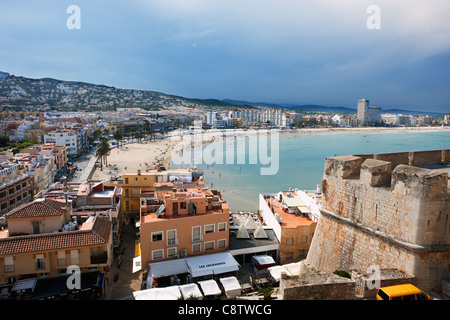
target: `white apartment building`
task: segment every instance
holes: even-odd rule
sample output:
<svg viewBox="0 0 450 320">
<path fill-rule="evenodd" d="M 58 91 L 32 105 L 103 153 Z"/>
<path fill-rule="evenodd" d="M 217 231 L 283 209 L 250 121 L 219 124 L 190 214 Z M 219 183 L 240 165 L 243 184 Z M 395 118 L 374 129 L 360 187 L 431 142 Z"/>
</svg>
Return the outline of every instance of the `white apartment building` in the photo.
<svg viewBox="0 0 450 320">
<path fill-rule="evenodd" d="M 57 131 L 55 132 L 51 132 L 47 135 L 44 136 L 44 143 L 56 143 L 56 145 L 59 145 L 66 146 L 67 150 L 67 155 L 70 157 L 76 157 L 79 153 L 77 139 L 78 141 L 77 135 L 75 132 L 67 131 Z"/>
</svg>

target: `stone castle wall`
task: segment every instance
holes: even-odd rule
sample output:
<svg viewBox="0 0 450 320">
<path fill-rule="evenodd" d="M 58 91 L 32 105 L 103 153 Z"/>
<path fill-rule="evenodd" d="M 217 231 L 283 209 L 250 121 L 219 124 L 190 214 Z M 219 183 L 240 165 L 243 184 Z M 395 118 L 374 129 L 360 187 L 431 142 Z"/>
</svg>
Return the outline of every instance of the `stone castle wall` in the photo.
<svg viewBox="0 0 450 320">
<path fill-rule="evenodd" d="M 323 198 L 320 218 L 307 258 L 308 263 L 320 270 L 331 272 L 335 270 L 359 270 L 364 271 L 372 265 L 376 265 L 381 268 L 396 268 L 417 277 L 419 285 L 428 290 L 438 285 L 442 277 L 448 276 L 450 260 L 450 202 L 448 192 L 448 173 L 441 171 L 415 167 L 437 165 L 450 162 L 450 149 L 424 152 L 410 152 L 326 158 L 322 186 Z"/>
</svg>

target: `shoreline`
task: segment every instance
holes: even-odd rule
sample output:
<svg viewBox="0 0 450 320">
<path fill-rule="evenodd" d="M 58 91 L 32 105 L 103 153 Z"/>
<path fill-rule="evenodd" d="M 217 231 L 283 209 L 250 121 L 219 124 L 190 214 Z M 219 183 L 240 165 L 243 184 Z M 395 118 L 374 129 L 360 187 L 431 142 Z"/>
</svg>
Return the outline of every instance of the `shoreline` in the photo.
<svg viewBox="0 0 450 320">
<path fill-rule="evenodd" d="M 181 152 L 194 147 L 194 143 L 192 140 L 199 134 L 194 134 L 184 131 L 176 135 L 172 131 L 172 135 L 155 141 L 131 142 L 115 148 L 111 150 L 111 154 L 107 157 L 108 167 L 103 165 L 103 172 L 97 167 L 90 178 L 93 180 L 107 180 L 113 177 L 117 177 L 126 173 L 137 172 L 137 170 L 145 171 L 155 169 L 158 163 L 168 169 L 173 157 L 179 156 Z M 443 131 L 450 130 L 450 126 L 444 127 L 369 127 L 349 128 L 345 127 L 339 128 L 302 128 L 283 130 L 276 129 L 280 135 L 287 135 L 321 133 L 369 132 L 402 131 Z M 200 142 L 202 147 L 216 142 L 223 142 L 253 134 L 266 133 L 270 134 L 273 129 L 267 129 L 236 129 L 208 130 L 201 133 L 201 138 Z"/>
</svg>

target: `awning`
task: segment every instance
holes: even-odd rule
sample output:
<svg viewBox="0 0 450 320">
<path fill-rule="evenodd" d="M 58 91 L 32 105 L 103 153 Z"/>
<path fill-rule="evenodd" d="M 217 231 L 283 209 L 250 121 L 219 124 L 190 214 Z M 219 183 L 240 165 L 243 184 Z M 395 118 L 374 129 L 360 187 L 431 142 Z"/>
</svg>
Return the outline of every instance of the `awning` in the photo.
<svg viewBox="0 0 450 320">
<path fill-rule="evenodd" d="M 185 259 L 176 259 L 174 260 L 166 261 L 155 263 L 149 263 L 150 269 L 149 274 L 154 278 L 164 277 L 179 274 L 186 273 L 190 272 L 187 265 Z"/>
<path fill-rule="evenodd" d="M 65 275 L 57 277 L 40 279 L 37 282 L 32 298 L 33 300 L 46 299 L 52 299 L 58 296 L 63 296 L 69 294 L 86 291 L 93 289 L 98 288 L 99 285 L 103 285 L 103 282 L 98 280 L 99 272 L 97 271 L 91 271 L 89 272 L 81 273 L 80 289 L 69 289 L 67 285 L 67 280 L 70 275 Z"/>
<path fill-rule="evenodd" d="M 233 276 L 233 277 L 220 278 L 219 280 L 224 288 L 226 296 L 229 298 L 234 299 L 235 297 L 241 293 L 241 287 L 237 278 Z"/>
<path fill-rule="evenodd" d="M 133 297 L 134 295 L 135 300 L 178 300 L 181 296 L 181 294 L 178 286 L 169 286 L 171 287 L 158 288 L 154 288 L 138 291 L 133 292 Z"/>
<path fill-rule="evenodd" d="M 228 252 L 223 252 L 209 255 L 205 255 L 187 258 L 185 259 L 192 277 L 197 277 L 214 274 L 220 274 L 230 272 L 239 271 L 239 265 L 232 255 Z"/>
<path fill-rule="evenodd" d="M 274 264 L 275 262 L 273 258 L 271 256 L 267 255 L 261 255 L 257 256 L 253 256 L 253 259 L 260 265 L 265 265 Z"/>
<path fill-rule="evenodd" d="M 298 206 L 297 209 L 304 214 L 306 214 L 310 213 L 310 211 L 307 206 L 303 206 L 305 205 L 301 206 Z"/>
<path fill-rule="evenodd" d="M 24 279 L 16 281 L 13 286 L 11 290 L 11 292 L 14 292 L 18 294 L 26 292 L 33 292 L 34 289 L 38 280 L 37 278 L 30 278 L 28 279 Z"/>
<path fill-rule="evenodd" d="M 198 283 L 200 286 L 205 296 L 212 296 L 221 295 L 221 290 L 215 280 L 211 279 L 211 280 L 198 281 Z"/>
<path fill-rule="evenodd" d="M 185 300 L 192 296 L 197 297 L 200 301 L 203 297 L 203 296 L 200 290 L 197 285 L 198 284 L 192 283 L 189 284 L 181 285 L 180 284 L 179 289 L 182 295 Z"/>
</svg>

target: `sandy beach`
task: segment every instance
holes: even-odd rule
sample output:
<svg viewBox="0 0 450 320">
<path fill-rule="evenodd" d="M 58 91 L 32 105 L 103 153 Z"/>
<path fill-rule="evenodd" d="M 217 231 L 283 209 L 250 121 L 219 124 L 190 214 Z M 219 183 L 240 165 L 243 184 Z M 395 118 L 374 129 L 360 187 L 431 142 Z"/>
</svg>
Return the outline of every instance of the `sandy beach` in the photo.
<svg viewBox="0 0 450 320">
<path fill-rule="evenodd" d="M 114 177 L 120 176 L 124 173 L 142 171 L 155 169 L 158 164 L 170 169 L 170 162 L 172 158 L 177 155 L 179 151 L 194 146 L 194 141 L 203 145 L 223 140 L 250 135 L 266 133 L 270 133 L 269 129 L 254 130 L 232 129 L 227 130 L 209 130 L 198 135 L 190 134 L 182 134 L 152 141 L 130 142 L 113 149 L 107 159 L 108 166 L 104 165 L 102 172 L 99 167 L 93 173 L 91 179 L 98 180 L 105 180 Z M 354 132 L 363 131 L 370 132 L 396 130 L 450 130 L 450 127 L 368 127 L 366 128 L 309 128 L 279 131 L 279 134 L 324 133 L 328 133 L 354 131 Z"/>
</svg>

